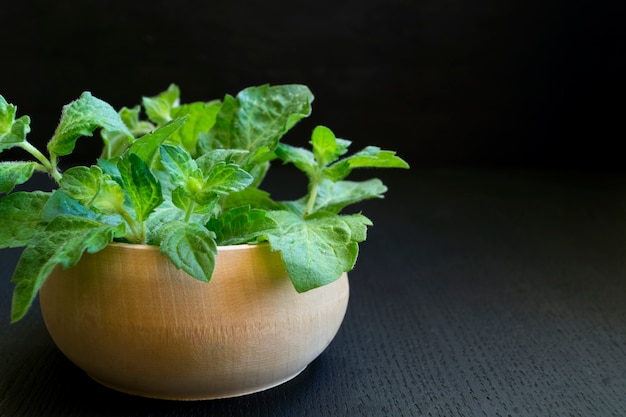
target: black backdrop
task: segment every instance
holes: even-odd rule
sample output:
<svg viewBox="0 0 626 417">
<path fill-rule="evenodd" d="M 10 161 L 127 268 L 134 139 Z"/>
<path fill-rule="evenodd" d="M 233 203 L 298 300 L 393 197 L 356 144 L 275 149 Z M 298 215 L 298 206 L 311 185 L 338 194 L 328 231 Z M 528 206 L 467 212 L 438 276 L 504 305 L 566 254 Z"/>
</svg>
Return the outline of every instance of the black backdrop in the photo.
<svg viewBox="0 0 626 417">
<path fill-rule="evenodd" d="M 255 84 L 308 83 L 316 96 L 312 116 L 295 129 L 288 142 L 305 142 L 314 124 L 326 124 L 340 136 L 362 145 L 375 144 L 397 150 L 415 166 L 503 166 L 589 168 L 621 168 L 623 157 L 618 148 L 624 137 L 624 3 L 619 1 L 512 0 L 442 1 L 389 0 L 245 1 L 134 1 L 3 1 L 0 10 L 0 94 L 33 118 L 30 140 L 41 145 L 52 133 L 62 106 L 87 90 L 117 106 L 138 104 L 141 96 L 156 94 L 173 81 L 181 86 L 184 101 L 217 98 Z M 78 147 L 80 157 L 87 160 L 98 146 L 86 141 Z"/>
</svg>

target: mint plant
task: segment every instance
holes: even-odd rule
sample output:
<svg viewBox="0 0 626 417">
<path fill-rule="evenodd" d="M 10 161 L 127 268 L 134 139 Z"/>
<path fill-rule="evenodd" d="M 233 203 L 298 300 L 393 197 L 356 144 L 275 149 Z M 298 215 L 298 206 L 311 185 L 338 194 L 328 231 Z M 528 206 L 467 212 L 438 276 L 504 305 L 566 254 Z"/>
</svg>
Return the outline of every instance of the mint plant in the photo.
<svg viewBox="0 0 626 417">
<path fill-rule="evenodd" d="M 320 125 L 312 131 L 311 150 L 285 144 L 280 140 L 297 122 L 311 114 L 312 92 L 304 85 L 259 86 L 245 89 L 235 96 L 227 95 L 221 100 L 181 104 L 179 87 L 171 85 L 167 90 L 153 97 L 144 97 L 141 105 L 116 111 L 112 106 L 87 92 L 63 108 L 59 124 L 45 150 L 39 150 L 26 140 L 31 124 L 28 116 L 17 117 L 17 108 L 0 96 L 0 151 L 19 147 L 31 156 L 29 161 L 0 162 L 0 248 L 24 247 L 13 275 L 14 288 L 11 321 L 16 322 L 25 315 L 45 280 L 56 266 L 68 268 L 76 264 L 84 253 L 96 253 L 112 242 L 155 245 L 177 266 L 196 279 L 210 282 L 218 246 L 268 242 L 272 249 L 280 252 L 295 289 L 302 292 L 333 282 L 355 266 L 359 243 L 365 240 L 370 220 L 360 213 L 343 214 L 344 207 L 366 199 L 381 198 L 387 189 L 380 180 L 350 181 L 345 178 L 356 168 L 408 168 L 408 164 L 392 152 L 371 146 L 347 156 L 350 141 L 337 138 L 329 128 Z M 276 161 L 293 165 L 308 177 L 308 189 L 302 197 L 293 201 L 276 201 L 260 187 L 271 164 Z M 79 138 L 92 136 L 98 131 L 104 144 L 101 157 L 91 166 L 75 166 L 63 171 L 58 166 L 59 159 L 72 153 Z M 58 186 L 52 191 L 14 191 L 16 186 L 27 182 L 37 172 L 47 173 Z"/>
</svg>

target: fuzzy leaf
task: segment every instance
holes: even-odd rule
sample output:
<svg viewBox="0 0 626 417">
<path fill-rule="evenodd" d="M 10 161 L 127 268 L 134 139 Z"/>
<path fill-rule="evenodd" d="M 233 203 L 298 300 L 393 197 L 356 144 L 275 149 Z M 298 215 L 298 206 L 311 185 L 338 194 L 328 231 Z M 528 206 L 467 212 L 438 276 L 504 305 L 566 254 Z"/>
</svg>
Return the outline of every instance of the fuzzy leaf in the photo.
<svg viewBox="0 0 626 417">
<path fill-rule="evenodd" d="M 179 118 L 171 121 L 160 127 L 154 131 L 145 135 L 134 142 L 130 148 L 130 152 L 137 154 L 151 169 L 155 167 L 160 157 L 159 149 L 161 145 L 167 141 L 176 131 L 182 127 L 185 122 L 185 118 Z"/>
<path fill-rule="evenodd" d="M 312 152 L 306 149 L 289 145 L 283 143 L 279 143 L 275 151 L 276 155 L 285 163 L 291 163 L 308 176 L 313 177 L 317 171 L 318 165 Z"/>
<path fill-rule="evenodd" d="M 160 246 L 160 229 L 170 222 L 177 220 L 183 221 L 185 216 L 185 212 L 179 208 L 175 207 L 172 203 L 166 200 L 163 204 L 156 208 L 154 212 L 149 217 L 146 222 L 148 236 L 147 237 L 148 243 L 156 246 Z"/>
<path fill-rule="evenodd" d="M 409 166 L 406 161 L 395 155 L 395 152 L 384 150 L 374 146 L 370 146 L 352 155 L 340 160 L 324 169 L 323 173 L 325 177 L 334 181 L 338 181 L 343 179 L 349 175 L 354 168 L 402 168 L 407 169 Z"/>
<path fill-rule="evenodd" d="M 324 167 L 333 162 L 342 155 L 345 154 L 351 142 L 336 138 L 334 134 L 329 128 L 322 126 L 318 126 L 313 130 L 311 142 L 316 160 L 319 166 Z"/>
<path fill-rule="evenodd" d="M 69 197 L 77 201 L 84 206 L 89 206 L 99 192 L 102 183 L 103 173 L 99 167 L 95 166 L 88 167 L 84 166 L 77 166 L 69 169 L 65 172 L 61 180 L 60 185 L 63 192 Z"/>
<path fill-rule="evenodd" d="M 92 202 L 91 207 L 94 210 L 99 213 L 110 214 L 116 214 L 121 212 L 125 199 L 125 195 L 120 185 L 115 181 L 106 175 L 104 175 L 101 183 L 100 190 Z"/>
<path fill-rule="evenodd" d="M 208 173 L 216 164 L 220 162 L 233 163 L 233 161 L 245 156 L 248 152 L 243 150 L 231 149 L 217 149 L 208 152 L 196 159 L 198 166 L 204 173 Z"/>
<path fill-rule="evenodd" d="M 174 184 L 181 185 L 186 185 L 189 180 L 192 176 L 199 176 L 198 167 L 195 161 L 189 152 L 179 147 L 168 145 L 162 145 L 160 148 L 161 161 L 165 169 L 169 174 L 172 179 Z M 199 181 L 202 178 L 198 178 Z"/>
<path fill-rule="evenodd" d="M 98 220 L 98 215 L 81 204 L 77 201 L 69 197 L 61 190 L 57 188 L 52 194 L 44 206 L 41 212 L 41 219 L 47 223 L 51 221 L 56 217 L 62 215 L 66 215 L 85 218 L 93 220 Z"/>
<path fill-rule="evenodd" d="M 102 128 L 110 132 L 118 132 L 127 136 L 132 139 L 132 135 L 115 109 L 105 102 L 93 96 L 88 92 L 84 92 L 80 98 L 64 106 L 62 113 L 61 120 L 52 139 L 48 144 L 48 149 L 51 155 L 61 156 L 70 154 L 73 150 L 77 139 L 83 136 L 92 136 L 93 132 L 98 128 Z"/>
<path fill-rule="evenodd" d="M 137 105 L 132 108 L 124 107 L 118 112 L 124 123 L 128 128 L 134 137 L 140 137 L 148 133 L 153 131 L 155 127 L 152 123 L 145 121 L 140 120 L 141 106 Z"/>
<path fill-rule="evenodd" d="M 26 137 L 30 130 L 30 118 L 27 116 L 23 116 L 16 120 L 15 118 L 17 110 L 16 106 L 8 103 L 0 94 L 0 152 L 7 149 L 17 146 L 26 141 Z"/>
<path fill-rule="evenodd" d="M 310 115 L 313 96 L 308 87 L 301 85 L 289 85 L 273 86 L 266 85 L 258 87 L 252 87 L 242 90 L 236 97 L 226 96 L 216 119 L 215 125 L 208 134 L 202 139 L 205 143 L 200 147 L 211 149 L 221 148 L 228 149 L 240 149 L 250 151 L 249 155 L 254 155 L 257 149 L 267 147 L 271 152 L 275 149 L 281 137 L 301 119 Z M 237 162 L 243 162 L 246 158 L 241 157 Z"/>
<path fill-rule="evenodd" d="M 215 266 L 215 255 L 217 252 L 217 248 L 213 234 L 204 227 L 194 223 L 187 223 L 180 221 L 172 221 L 163 226 L 160 231 L 161 242 L 160 246 L 161 252 L 168 256 L 176 267 L 183 270 L 193 277 L 204 282 L 209 282 Z"/>
<path fill-rule="evenodd" d="M 98 213 L 111 214 L 119 213 L 124 203 L 125 196 L 121 186 L 108 175 L 104 173 L 100 167 L 96 166 L 87 167 L 83 166 L 73 167 L 66 171 L 60 183 L 62 192 L 70 198 L 81 204 L 87 211 L 92 210 Z"/>
<path fill-rule="evenodd" d="M 402 159 L 396 156 L 395 152 L 386 150 L 381 150 L 380 148 L 373 146 L 369 146 L 364 149 L 345 159 L 349 162 L 351 168 L 367 167 L 378 168 L 409 168 L 409 165 Z"/>
<path fill-rule="evenodd" d="M 196 152 L 196 145 L 199 139 L 200 134 L 208 132 L 212 128 L 215 123 L 217 114 L 221 107 L 221 102 L 217 100 L 205 103 L 199 102 L 183 105 L 171 109 L 171 116 L 174 118 L 186 117 L 186 121 L 183 127 L 174 134 L 171 139 L 171 143 L 180 144 L 187 150 L 193 154 Z"/>
<path fill-rule="evenodd" d="M 241 191 L 237 192 L 229 193 L 222 207 L 225 209 L 233 208 L 241 206 L 249 205 L 253 207 L 268 210 L 278 210 L 282 208 L 282 205 L 273 201 L 269 193 L 254 187 L 248 187 Z"/>
<path fill-rule="evenodd" d="M 205 179 L 202 191 L 204 193 L 209 193 L 226 194 L 243 190 L 252 183 L 253 177 L 247 172 L 239 167 L 238 165 L 221 162 L 216 164 Z"/>
<path fill-rule="evenodd" d="M 0 162 L 0 193 L 10 193 L 16 185 L 23 184 L 31 178 L 34 172 L 36 164 L 35 162 Z"/>
<path fill-rule="evenodd" d="M 358 243 L 364 236 L 362 228 L 372 224 L 367 218 L 359 214 L 348 216 L 337 216 L 333 214 L 325 216 L 318 216 L 305 219 L 298 215 L 287 211 L 267 212 L 279 225 L 278 231 L 268 234 L 269 241 L 273 250 L 280 250 L 286 268 L 297 292 L 304 292 L 332 282 L 338 279 L 342 273 L 352 269 L 358 255 Z"/>
<path fill-rule="evenodd" d="M 117 236 L 121 236 L 124 231 L 123 225 L 113 226 L 100 223 L 92 220 L 68 216 L 58 216 L 50 222 L 46 228 L 35 236 L 23 252 L 16 267 L 12 280 L 16 284 L 13 295 L 12 304 L 11 321 L 16 322 L 26 314 L 42 285 L 57 264 L 67 268 L 75 265 L 85 251 L 92 253 L 98 252 L 108 245 Z"/>
<path fill-rule="evenodd" d="M 249 243 L 261 236 L 265 235 L 269 232 L 277 227 L 276 222 L 267 216 L 264 210 L 250 208 L 249 206 L 244 206 L 231 209 L 225 212 L 220 216 L 209 221 L 206 226 L 210 230 L 215 232 L 217 241 L 219 245 L 232 245 L 245 243 Z"/>
<path fill-rule="evenodd" d="M 135 210 L 137 221 L 141 222 L 147 219 L 150 213 L 163 202 L 163 197 L 160 184 L 142 159 L 134 153 L 129 153 L 127 157 L 122 159 L 118 163 L 118 168 L 121 175 L 124 188 L 130 199 Z"/>
<path fill-rule="evenodd" d="M 41 213 L 43 209 L 50 197 L 51 193 L 36 191 L 34 192 L 17 192 L 3 197 L 0 201 L 0 236 L 0 248 L 15 247 L 25 247 L 35 234 L 46 226 L 42 220 Z"/>
<path fill-rule="evenodd" d="M 179 105 L 180 92 L 179 87 L 172 83 L 166 90 L 153 97 L 142 97 L 142 103 L 145 109 L 147 115 L 150 120 L 158 125 L 162 125 L 172 120 L 171 109 Z"/>
<path fill-rule="evenodd" d="M 123 154 L 134 141 L 134 138 L 141 137 L 153 131 L 155 127 L 152 123 L 145 121 L 140 121 L 139 116 L 142 108 L 138 105 L 132 108 L 123 107 L 118 113 L 126 126 L 129 130 L 132 136 L 129 136 L 122 132 L 112 132 L 105 130 L 100 131 L 104 144 L 104 148 L 101 156 L 109 160 Z"/>
<path fill-rule="evenodd" d="M 328 211 L 338 213 L 347 206 L 367 199 L 378 198 L 383 198 L 384 193 L 387 191 L 387 187 L 378 179 L 372 179 L 364 181 L 342 181 L 334 182 L 326 179 L 321 181 L 314 207 L 313 212 L 322 211 Z"/>
</svg>

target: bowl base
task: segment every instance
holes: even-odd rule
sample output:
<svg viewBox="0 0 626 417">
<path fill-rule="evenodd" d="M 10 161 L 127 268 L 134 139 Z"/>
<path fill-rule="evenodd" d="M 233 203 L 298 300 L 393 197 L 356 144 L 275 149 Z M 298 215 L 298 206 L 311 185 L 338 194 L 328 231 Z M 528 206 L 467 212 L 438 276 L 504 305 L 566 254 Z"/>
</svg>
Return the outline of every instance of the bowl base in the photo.
<svg viewBox="0 0 626 417">
<path fill-rule="evenodd" d="M 293 374 L 285 378 L 252 388 L 240 389 L 242 390 L 233 389 L 225 392 L 221 392 L 217 390 L 211 390 L 210 392 L 200 393 L 196 392 L 187 394 L 182 392 L 175 393 L 159 392 L 161 393 L 149 392 L 144 392 L 138 389 L 131 389 L 117 386 L 110 384 L 88 374 L 91 379 L 103 386 L 108 388 L 125 394 L 147 398 L 176 401 L 194 401 L 213 400 L 237 397 L 253 394 L 273 388 L 283 384 L 295 378 L 303 372 L 308 367 L 306 366 Z"/>
</svg>

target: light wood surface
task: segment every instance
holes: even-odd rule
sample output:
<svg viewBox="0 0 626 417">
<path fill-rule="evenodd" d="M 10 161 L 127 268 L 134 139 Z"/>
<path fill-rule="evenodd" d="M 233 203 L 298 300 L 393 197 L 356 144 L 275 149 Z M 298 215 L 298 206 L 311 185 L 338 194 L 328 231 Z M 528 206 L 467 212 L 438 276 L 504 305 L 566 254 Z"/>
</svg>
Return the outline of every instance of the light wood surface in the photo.
<svg viewBox="0 0 626 417">
<path fill-rule="evenodd" d="M 219 247 L 215 271 L 209 284 L 201 282 L 174 267 L 158 248 L 138 245 L 112 244 L 100 253 L 84 256 L 77 266 L 66 270 L 56 269 L 41 290 L 40 303 L 46 326 L 55 343 L 68 358 L 102 384 L 124 392 L 149 397 L 187 400 L 237 396 L 269 388 L 295 377 L 327 347 L 337 332 L 345 315 L 349 294 L 347 274 L 332 284 L 301 294 L 297 293 L 290 282 L 279 254 L 271 251 L 268 245 Z"/>
</svg>

